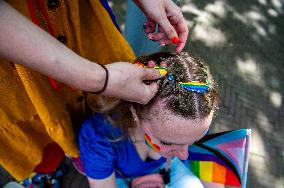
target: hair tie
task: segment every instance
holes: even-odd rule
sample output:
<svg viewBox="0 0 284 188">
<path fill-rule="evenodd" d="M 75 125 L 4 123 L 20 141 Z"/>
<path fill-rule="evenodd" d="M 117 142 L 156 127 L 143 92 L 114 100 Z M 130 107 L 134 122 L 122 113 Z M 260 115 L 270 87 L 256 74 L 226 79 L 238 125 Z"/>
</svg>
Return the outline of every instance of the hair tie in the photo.
<svg viewBox="0 0 284 188">
<path fill-rule="evenodd" d="M 108 82 L 109 75 L 108 70 L 105 66 L 106 65 L 98 64 L 105 70 L 106 74 L 105 81 L 102 89 L 96 92 L 89 92 L 95 94 L 100 94 L 101 93 L 106 89 Z"/>
</svg>

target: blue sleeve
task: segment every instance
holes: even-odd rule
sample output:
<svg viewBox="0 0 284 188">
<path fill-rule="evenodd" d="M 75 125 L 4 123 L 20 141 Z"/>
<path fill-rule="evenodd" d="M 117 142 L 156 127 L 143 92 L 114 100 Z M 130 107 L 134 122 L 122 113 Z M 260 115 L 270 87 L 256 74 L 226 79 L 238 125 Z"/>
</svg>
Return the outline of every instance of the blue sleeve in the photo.
<svg viewBox="0 0 284 188">
<path fill-rule="evenodd" d="M 95 125 L 101 123 L 94 121 L 85 121 L 82 126 L 79 133 L 79 141 L 80 157 L 83 163 L 86 175 L 91 178 L 96 179 L 103 179 L 109 177 L 114 171 L 114 162 L 116 159 L 116 154 L 112 143 L 104 137 L 103 131 L 99 128 L 105 125 Z"/>
</svg>

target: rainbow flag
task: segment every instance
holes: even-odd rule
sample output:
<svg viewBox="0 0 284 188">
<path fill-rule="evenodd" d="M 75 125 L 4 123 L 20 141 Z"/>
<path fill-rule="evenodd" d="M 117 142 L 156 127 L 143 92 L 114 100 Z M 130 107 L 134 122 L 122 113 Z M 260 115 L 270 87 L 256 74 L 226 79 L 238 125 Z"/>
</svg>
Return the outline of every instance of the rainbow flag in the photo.
<svg viewBox="0 0 284 188">
<path fill-rule="evenodd" d="M 188 160 L 191 167 L 192 172 L 203 181 L 218 183 L 225 185 L 245 188 L 246 187 L 248 160 L 250 138 L 252 130 L 250 129 L 239 129 L 241 130 L 236 130 L 207 135 L 203 138 L 189 147 L 189 158 Z"/>
</svg>

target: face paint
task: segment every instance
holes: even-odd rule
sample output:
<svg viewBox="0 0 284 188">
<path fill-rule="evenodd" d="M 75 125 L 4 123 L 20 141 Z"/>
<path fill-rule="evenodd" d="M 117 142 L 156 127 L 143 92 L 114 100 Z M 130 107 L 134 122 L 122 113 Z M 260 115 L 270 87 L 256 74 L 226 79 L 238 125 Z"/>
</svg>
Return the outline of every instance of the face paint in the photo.
<svg viewBox="0 0 284 188">
<path fill-rule="evenodd" d="M 161 147 L 153 143 L 150 137 L 147 133 L 144 133 L 145 142 L 147 146 L 148 146 L 152 149 L 157 152 L 160 152 L 161 149 L 159 148 Z"/>
<path fill-rule="evenodd" d="M 165 112 L 162 117 L 163 117 L 163 121 L 161 123 L 161 118 L 157 117 L 153 118 L 152 116 L 139 122 L 139 126 L 141 127 L 142 134 L 144 137 L 145 144 L 151 149 L 158 153 L 162 156 L 166 158 L 171 158 L 175 156 L 185 161 L 188 157 L 188 146 L 198 140 L 202 138 L 207 131 L 211 122 L 212 117 L 211 116 L 207 119 L 201 120 L 192 120 L 182 119 L 179 117 L 170 114 L 170 115 L 165 116 Z M 155 112 L 155 109 L 152 110 Z"/>
<path fill-rule="evenodd" d="M 160 146 L 154 143 L 153 142 L 154 137 L 152 140 L 151 137 L 146 133 L 144 133 L 145 142 L 147 146 L 151 149 L 152 149 L 156 152 L 160 153 L 163 156 L 169 159 L 175 156 L 183 160 L 186 160 L 188 156 L 188 147 L 187 145 L 183 146 Z M 182 152 L 181 150 L 182 147 L 185 148 L 187 149 Z"/>
</svg>

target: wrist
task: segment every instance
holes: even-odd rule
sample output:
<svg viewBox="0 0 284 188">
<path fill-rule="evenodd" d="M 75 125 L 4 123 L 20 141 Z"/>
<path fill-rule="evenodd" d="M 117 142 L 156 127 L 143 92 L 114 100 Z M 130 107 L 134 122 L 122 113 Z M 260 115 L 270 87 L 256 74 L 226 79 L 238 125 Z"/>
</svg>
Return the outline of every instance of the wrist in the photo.
<svg viewBox="0 0 284 188">
<path fill-rule="evenodd" d="M 109 78 L 109 74 L 108 70 L 105 65 L 101 64 L 97 64 L 101 66 L 105 72 L 104 81 L 100 83 L 103 83 L 103 87 L 102 85 L 101 89 L 100 89 L 96 91 L 91 93 L 98 94 L 103 93 L 105 90 L 107 86 Z"/>
</svg>

